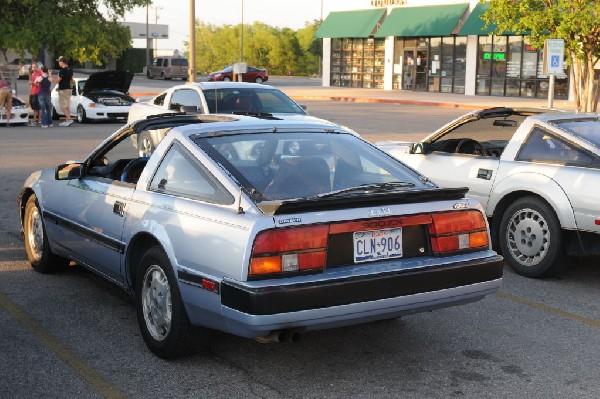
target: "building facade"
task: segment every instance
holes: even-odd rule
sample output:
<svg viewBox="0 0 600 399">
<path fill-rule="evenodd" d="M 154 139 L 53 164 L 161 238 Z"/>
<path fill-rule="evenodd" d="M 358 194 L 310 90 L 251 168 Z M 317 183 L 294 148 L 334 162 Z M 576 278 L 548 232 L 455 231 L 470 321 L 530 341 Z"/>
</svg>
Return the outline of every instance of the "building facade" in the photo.
<svg viewBox="0 0 600 399">
<path fill-rule="evenodd" d="M 526 35 L 494 34 L 494 26 L 486 27 L 481 17 L 490 4 L 480 4 L 478 0 L 378 0 L 365 0 L 366 5 L 372 7 L 367 9 L 330 12 L 317 31 L 315 36 L 323 39 L 323 86 L 330 86 L 436 92 L 472 95 L 528 97 L 548 98 L 549 78 L 543 74 L 543 49 L 536 49 L 530 44 Z M 555 76 L 555 99 L 570 99 L 570 84 L 566 68 L 563 74 Z"/>
</svg>

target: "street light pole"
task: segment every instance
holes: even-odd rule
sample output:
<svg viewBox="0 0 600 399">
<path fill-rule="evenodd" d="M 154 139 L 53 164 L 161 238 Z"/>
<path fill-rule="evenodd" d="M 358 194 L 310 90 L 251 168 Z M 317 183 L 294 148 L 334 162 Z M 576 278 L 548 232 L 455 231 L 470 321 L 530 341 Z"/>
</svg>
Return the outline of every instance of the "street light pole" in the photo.
<svg viewBox="0 0 600 399">
<path fill-rule="evenodd" d="M 189 75 L 189 82 L 196 82 L 196 51 L 195 28 L 195 0 L 190 0 L 189 9 L 190 17 L 189 21 L 190 25 L 190 49 L 189 63 L 190 67 L 188 75 Z"/>
<path fill-rule="evenodd" d="M 149 44 L 150 40 L 149 35 L 149 8 L 150 0 L 146 1 L 146 67 L 148 67 L 150 63 L 149 48 Z"/>
<path fill-rule="evenodd" d="M 243 62 L 243 55 L 244 35 L 244 2 L 245 1 L 241 0 L 241 39 L 240 58 L 240 62 Z"/>
</svg>

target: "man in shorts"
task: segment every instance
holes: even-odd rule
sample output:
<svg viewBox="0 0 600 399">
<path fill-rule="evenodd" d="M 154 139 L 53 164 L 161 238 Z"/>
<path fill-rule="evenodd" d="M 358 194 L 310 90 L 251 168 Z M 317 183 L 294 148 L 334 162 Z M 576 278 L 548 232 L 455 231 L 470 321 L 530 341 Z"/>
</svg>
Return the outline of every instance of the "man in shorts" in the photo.
<svg viewBox="0 0 600 399">
<path fill-rule="evenodd" d="M 4 106 L 6 110 L 6 126 L 9 128 L 10 124 L 12 105 L 12 90 L 9 84 L 4 80 L 0 79 L 0 112 Z"/>
<path fill-rule="evenodd" d="M 30 93 L 29 102 L 31 107 L 33 111 L 33 120 L 28 124 L 31 126 L 41 125 L 41 120 L 40 105 L 38 99 L 39 86 L 36 82 L 37 78 L 42 76 L 39 66 L 37 62 L 33 61 L 31 65 L 31 71 L 29 83 L 30 87 Z"/>
<path fill-rule="evenodd" d="M 74 122 L 71 119 L 70 111 L 71 93 L 72 95 L 71 83 L 73 79 L 73 70 L 68 66 L 66 58 L 64 56 L 60 56 L 57 61 L 58 61 L 60 68 L 58 77 L 53 80 L 58 83 L 59 101 L 59 106 L 65 115 L 65 121 L 60 123 L 59 126 L 68 127 Z"/>
</svg>

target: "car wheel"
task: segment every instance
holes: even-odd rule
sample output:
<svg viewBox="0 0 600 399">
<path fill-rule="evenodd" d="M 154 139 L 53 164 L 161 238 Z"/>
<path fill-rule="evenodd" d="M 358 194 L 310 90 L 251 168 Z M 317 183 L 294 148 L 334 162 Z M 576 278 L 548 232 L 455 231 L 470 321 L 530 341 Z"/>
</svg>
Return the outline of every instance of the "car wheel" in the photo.
<svg viewBox="0 0 600 399">
<path fill-rule="evenodd" d="M 155 148 L 155 145 L 152 137 L 148 131 L 143 131 L 140 135 L 138 139 L 138 153 L 140 157 L 149 157 L 153 152 Z"/>
<path fill-rule="evenodd" d="M 231 81 L 231 78 L 230 78 L 226 76 L 226 77 L 223 78 L 223 81 L 227 82 Z"/>
<path fill-rule="evenodd" d="M 84 109 L 80 104 L 77 108 L 77 121 L 80 123 L 85 123 L 89 120 L 88 119 L 86 116 L 85 110 Z"/>
<path fill-rule="evenodd" d="M 165 75 L 164 72 L 161 72 L 160 77 L 160 79 L 164 80 L 165 79 Z"/>
<path fill-rule="evenodd" d="M 191 324 L 185 310 L 174 274 L 168 258 L 160 246 L 155 246 L 148 249 L 142 258 L 137 272 L 135 292 L 136 292 L 136 310 L 139 326 L 144 340 L 149 349 L 158 356 L 165 359 L 177 357 L 191 352 L 201 339 L 208 339 L 208 330 L 197 331 Z"/>
<path fill-rule="evenodd" d="M 507 208 L 502 217 L 500 224 L 499 238 L 501 250 L 506 262 L 519 274 L 529 277 L 545 277 L 554 275 L 566 265 L 567 258 L 565 253 L 561 228 L 557 216 L 550 206 L 538 198 L 532 197 L 524 197 L 519 199 Z"/>
<path fill-rule="evenodd" d="M 35 195 L 31 195 L 26 204 L 23 223 L 25 248 L 28 259 L 33 269 L 41 273 L 49 273 L 65 269 L 69 264 L 69 260 L 65 258 L 54 255 L 50 250 L 42 215 Z"/>
<path fill-rule="evenodd" d="M 255 83 L 261 84 L 263 81 L 262 77 L 259 76 L 255 78 Z"/>
</svg>

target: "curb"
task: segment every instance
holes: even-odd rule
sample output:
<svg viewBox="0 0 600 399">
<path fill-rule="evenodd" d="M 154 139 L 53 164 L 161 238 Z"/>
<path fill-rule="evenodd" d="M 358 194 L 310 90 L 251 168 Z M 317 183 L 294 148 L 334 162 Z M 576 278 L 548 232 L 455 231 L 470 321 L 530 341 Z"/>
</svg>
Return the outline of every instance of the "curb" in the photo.
<svg viewBox="0 0 600 399">
<path fill-rule="evenodd" d="M 470 109 L 472 110 L 489 108 L 490 106 L 441 102 L 411 100 L 395 99 L 371 98 L 332 96 L 312 96 L 300 95 L 296 96 L 292 95 L 290 97 L 295 101 L 334 101 L 360 103 L 379 103 L 396 104 L 422 106 L 434 106 L 450 108 Z M 128 94 L 135 98 L 155 96 L 160 93 L 152 92 L 138 92 Z"/>
</svg>

